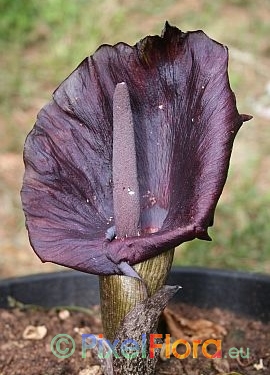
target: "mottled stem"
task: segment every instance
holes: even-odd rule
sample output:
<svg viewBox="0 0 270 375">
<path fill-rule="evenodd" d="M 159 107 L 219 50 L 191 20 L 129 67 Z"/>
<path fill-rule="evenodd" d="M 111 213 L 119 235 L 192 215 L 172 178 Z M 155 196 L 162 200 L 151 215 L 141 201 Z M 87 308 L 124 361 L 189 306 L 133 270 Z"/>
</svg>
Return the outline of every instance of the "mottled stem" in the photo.
<svg viewBox="0 0 270 375">
<path fill-rule="evenodd" d="M 117 84 L 114 95 L 113 102 L 113 189 L 114 214 L 117 239 L 131 236 L 137 236 L 140 232 L 140 203 L 136 156 L 134 129 L 132 114 L 128 89 L 124 82 Z M 119 328 L 121 322 L 133 308 L 148 297 L 152 295 L 163 286 L 172 263 L 174 248 L 156 257 L 136 265 L 134 269 L 142 279 L 124 276 L 100 276 L 101 313 L 105 337 L 110 340 L 114 339 Z"/>
</svg>

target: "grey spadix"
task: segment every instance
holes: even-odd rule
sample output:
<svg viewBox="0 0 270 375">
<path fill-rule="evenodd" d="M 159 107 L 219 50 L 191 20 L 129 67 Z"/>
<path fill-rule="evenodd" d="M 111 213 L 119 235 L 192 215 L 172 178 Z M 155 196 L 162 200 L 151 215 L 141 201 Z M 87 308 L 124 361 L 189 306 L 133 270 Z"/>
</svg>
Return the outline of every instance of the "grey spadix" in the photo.
<svg viewBox="0 0 270 375">
<path fill-rule="evenodd" d="M 118 238 L 124 238 L 130 236 L 135 236 L 139 234 L 140 208 L 139 187 L 137 171 L 136 151 L 133 120 L 128 89 L 125 82 L 121 82 L 116 85 L 113 101 L 113 156 L 112 160 L 113 180 L 113 200 L 115 224 L 115 232 Z"/>
</svg>

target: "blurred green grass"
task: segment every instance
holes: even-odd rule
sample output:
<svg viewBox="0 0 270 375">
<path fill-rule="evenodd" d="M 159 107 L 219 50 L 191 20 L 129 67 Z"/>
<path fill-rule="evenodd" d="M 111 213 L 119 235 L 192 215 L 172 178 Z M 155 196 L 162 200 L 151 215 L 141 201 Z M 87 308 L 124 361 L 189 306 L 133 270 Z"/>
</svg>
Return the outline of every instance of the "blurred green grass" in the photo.
<svg viewBox="0 0 270 375">
<path fill-rule="evenodd" d="M 18 0 L 14 1 L 0 0 L 0 47 L 2 52 L 0 62 L 0 135 L 2 164 L 6 166 L 11 155 L 20 160 L 25 137 L 34 124 L 37 112 L 49 99 L 53 90 L 85 57 L 94 52 L 101 43 L 113 44 L 121 40 L 131 44 L 148 34 L 159 34 L 166 20 L 184 30 L 202 29 L 211 37 L 229 46 L 231 51 L 230 70 L 230 80 L 237 97 L 240 112 L 253 113 L 253 101 L 258 101 L 265 90 L 265 85 L 270 79 L 270 60 L 270 4 L 268 0 L 249 1 L 239 0 L 220 1 L 200 0 L 137 1 L 129 0 L 64 0 Z M 270 155 L 269 119 L 258 113 L 253 121 L 244 126 L 236 140 L 228 182 L 217 210 L 215 224 L 210 233 L 214 241 L 210 243 L 196 240 L 181 246 L 175 256 L 175 264 L 241 269 L 270 273 L 270 232 L 267 227 L 270 221 L 269 202 L 269 178 Z M 0 233 L 3 255 L 0 264 L 0 275 L 35 272 L 37 265 L 34 253 L 30 250 L 24 227 L 24 219 L 20 207 L 19 191 L 23 169 L 21 164 L 13 158 L 13 169 L 2 167 L 0 159 L 0 197 L 3 204 L 0 216 L 2 226 Z M 21 260 L 22 267 L 16 270 L 6 267 L 11 255 Z M 17 173 L 17 178 L 10 178 L 10 173 Z M 27 260 L 21 255 L 25 251 Z"/>
</svg>

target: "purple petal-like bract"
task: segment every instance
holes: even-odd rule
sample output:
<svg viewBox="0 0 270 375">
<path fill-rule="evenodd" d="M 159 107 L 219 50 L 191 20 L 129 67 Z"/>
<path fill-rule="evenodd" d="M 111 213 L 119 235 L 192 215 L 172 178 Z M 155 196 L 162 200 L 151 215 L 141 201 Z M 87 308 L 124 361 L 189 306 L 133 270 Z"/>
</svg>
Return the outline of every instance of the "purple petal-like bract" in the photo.
<svg viewBox="0 0 270 375">
<path fill-rule="evenodd" d="M 229 86 L 227 69 L 228 57 L 227 48 L 209 38 L 201 31 L 184 33 L 166 24 L 163 35 L 147 37 L 132 47 L 123 43 L 113 46 L 103 45 L 91 56 L 85 59 L 78 67 L 56 90 L 52 101 L 40 111 L 35 126 L 28 136 L 25 144 L 24 159 L 26 168 L 21 196 L 31 243 L 39 258 L 86 272 L 97 274 L 122 274 L 118 264 L 125 260 L 132 265 L 147 259 L 194 238 L 209 239 L 207 228 L 213 224 L 214 211 L 225 182 L 234 138 L 242 123 L 250 117 L 238 114 L 234 95 Z M 105 240 L 105 231 L 114 224 L 112 172 L 113 93 L 118 82 L 126 82 L 130 95 L 134 123 L 141 213 L 140 218 L 141 231 L 140 236 Z"/>
</svg>

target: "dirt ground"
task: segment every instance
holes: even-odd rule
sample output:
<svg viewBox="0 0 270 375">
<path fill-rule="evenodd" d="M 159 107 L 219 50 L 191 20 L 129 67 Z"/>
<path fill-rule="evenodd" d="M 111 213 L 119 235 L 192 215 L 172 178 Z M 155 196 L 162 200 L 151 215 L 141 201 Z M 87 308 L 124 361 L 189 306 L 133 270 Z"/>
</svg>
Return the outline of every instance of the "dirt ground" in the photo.
<svg viewBox="0 0 270 375">
<path fill-rule="evenodd" d="M 176 305 L 167 310 L 164 320 L 168 323 L 164 331 L 172 336 L 172 345 L 176 338 L 186 339 L 189 344 L 176 346 L 177 353 L 170 351 L 165 355 L 165 349 L 161 354 L 155 375 L 222 375 L 268 375 L 270 370 L 270 354 L 269 350 L 270 326 L 259 322 L 241 318 L 228 312 L 217 309 L 211 310 L 203 310 L 185 305 Z M 82 349 L 82 334 L 102 334 L 102 329 L 98 305 L 86 311 L 72 311 L 54 308 L 48 311 L 33 309 L 0 310 L 0 362 L 0 374 L 9 375 L 102 375 L 102 370 L 99 362 L 92 350 Z M 69 335 L 67 342 L 60 345 L 60 352 L 56 342 L 63 336 L 53 339 L 58 334 Z M 221 344 L 213 344 L 206 347 L 205 343 L 209 340 L 220 340 Z M 194 352 L 194 340 L 201 340 L 201 343 Z M 213 354 L 215 358 L 207 358 L 203 351 L 204 345 L 208 356 Z M 189 345 L 192 349 L 189 356 L 187 351 Z M 73 355 L 68 356 L 74 347 Z M 84 351 L 86 358 L 81 358 Z M 176 358 L 180 354 L 183 358 Z M 216 349 L 222 348 L 221 352 Z M 198 357 L 194 358 L 196 352 Z"/>
</svg>

